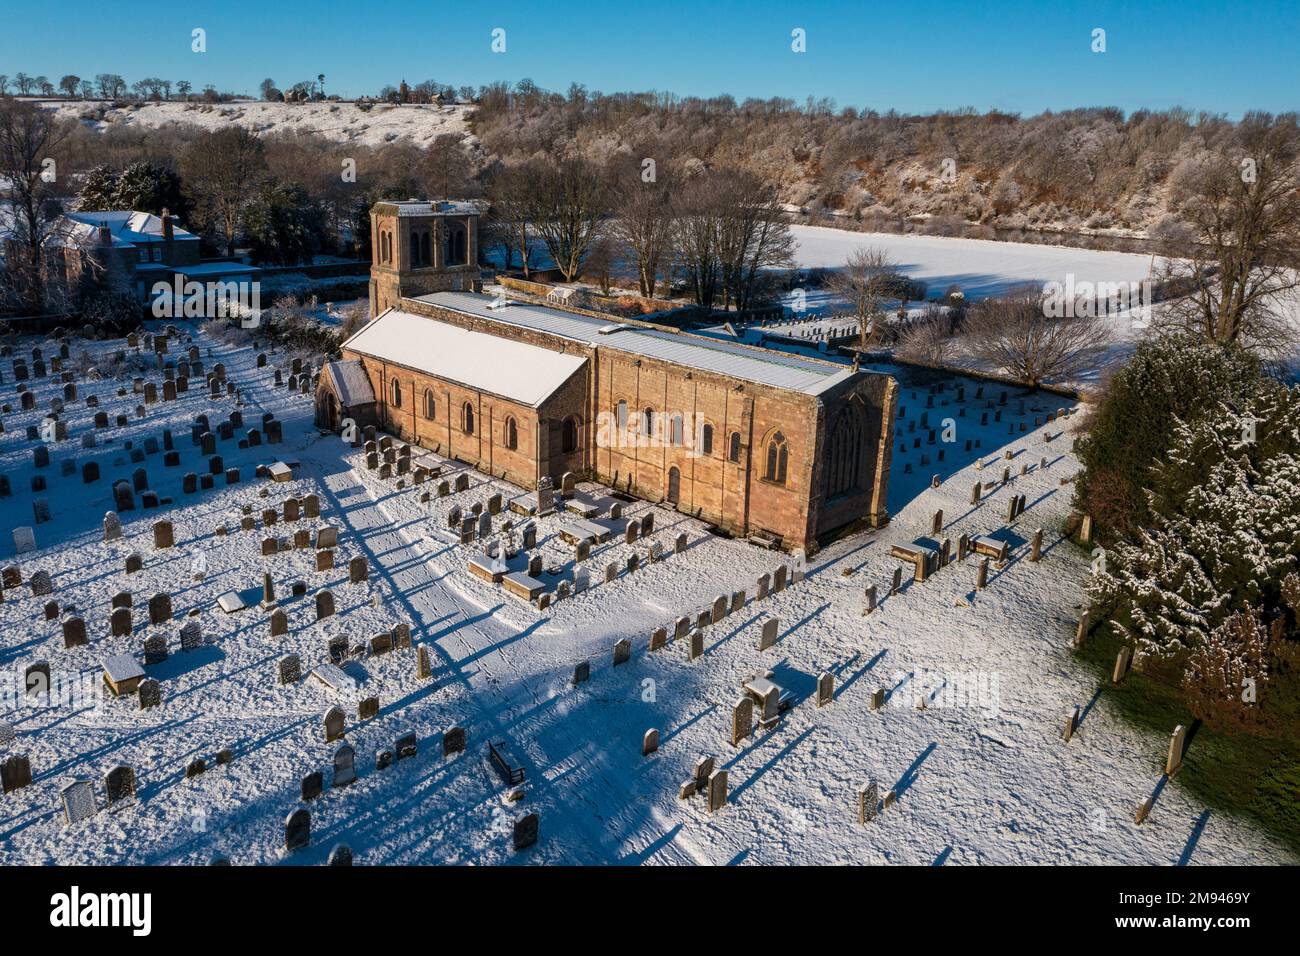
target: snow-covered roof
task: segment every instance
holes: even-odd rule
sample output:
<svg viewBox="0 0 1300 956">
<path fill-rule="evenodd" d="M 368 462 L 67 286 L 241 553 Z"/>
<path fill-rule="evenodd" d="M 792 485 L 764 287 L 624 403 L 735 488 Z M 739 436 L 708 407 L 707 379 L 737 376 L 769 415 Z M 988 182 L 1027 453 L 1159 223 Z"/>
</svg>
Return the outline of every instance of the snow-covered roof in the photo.
<svg viewBox="0 0 1300 956">
<path fill-rule="evenodd" d="M 511 326 L 537 330 L 598 347 L 608 347 L 705 371 L 709 371 L 761 385 L 815 395 L 855 374 L 843 365 L 693 335 L 620 324 L 612 320 L 511 300 L 507 306 L 494 308 L 492 295 L 466 292 L 439 292 L 416 297 L 418 301 Z"/>
<path fill-rule="evenodd" d="M 430 215 L 453 216 L 478 214 L 482 211 L 478 203 L 467 201 L 437 200 L 432 201 L 418 200 L 380 201 L 377 206 L 391 207 L 399 217 L 410 216 L 426 216 Z"/>
<path fill-rule="evenodd" d="M 369 378 L 359 360 L 341 360 L 326 362 L 326 370 L 335 386 L 340 404 L 348 408 L 374 402 L 375 398 Z"/>
<path fill-rule="evenodd" d="M 343 349 L 422 371 L 439 378 L 492 394 L 536 408 L 575 374 L 587 361 L 585 356 L 567 354 L 494 335 L 470 330 L 425 316 L 389 308 L 341 345 Z"/>
<path fill-rule="evenodd" d="M 106 224 L 115 240 L 132 245 L 164 241 L 162 217 L 150 213 L 126 210 L 81 210 L 64 214 L 72 221 L 94 229 L 101 224 Z M 173 239 L 180 240 L 197 240 L 198 236 L 181 228 L 172 216 Z"/>
</svg>

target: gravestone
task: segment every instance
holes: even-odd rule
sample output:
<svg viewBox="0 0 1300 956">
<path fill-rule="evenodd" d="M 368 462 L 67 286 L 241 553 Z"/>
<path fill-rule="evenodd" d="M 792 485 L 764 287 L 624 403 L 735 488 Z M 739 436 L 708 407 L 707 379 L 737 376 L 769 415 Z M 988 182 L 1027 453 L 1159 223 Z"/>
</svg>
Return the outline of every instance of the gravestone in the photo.
<svg viewBox="0 0 1300 956">
<path fill-rule="evenodd" d="M 332 787 L 336 788 L 346 786 L 352 783 L 357 779 L 354 766 L 355 760 L 355 749 L 349 745 L 345 744 L 335 752 L 333 763 L 333 770 Z"/>
<path fill-rule="evenodd" d="M 703 655 L 703 632 L 698 629 L 693 629 L 688 636 L 688 660 L 694 660 Z"/>
<path fill-rule="evenodd" d="M 466 733 L 463 727 L 453 726 L 444 731 L 443 738 L 443 753 L 444 757 L 464 751 L 466 744 Z"/>
<path fill-rule="evenodd" d="M 290 654 L 280 659 L 278 666 L 278 677 L 280 685 L 296 684 L 301 677 L 301 660 L 298 654 Z"/>
<path fill-rule="evenodd" d="M 315 799 L 320 796 L 323 790 L 324 776 L 322 771 L 317 770 L 303 777 L 300 786 L 301 800 L 305 802 Z"/>
<path fill-rule="evenodd" d="M 642 756 L 647 756 L 657 751 L 659 744 L 659 734 L 658 730 L 653 728 L 646 731 L 643 736 L 642 751 Z"/>
<path fill-rule="evenodd" d="M 653 652 L 663 648 L 667 642 L 667 630 L 663 626 L 652 630 L 649 643 L 649 650 Z"/>
<path fill-rule="evenodd" d="M 71 616 L 62 621 L 62 631 L 65 649 L 81 646 L 86 646 L 88 642 L 85 623 L 84 619 L 78 616 Z"/>
<path fill-rule="evenodd" d="M 773 617 L 765 619 L 762 626 L 758 648 L 761 651 L 768 649 L 776 643 L 780 624 L 779 618 Z"/>
<path fill-rule="evenodd" d="M 520 851 L 533 845 L 537 842 L 539 831 L 539 818 L 537 812 L 531 812 L 516 820 L 513 829 L 513 846 L 516 851 Z"/>
<path fill-rule="evenodd" d="M 418 679 L 429 679 L 432 675 L 431 665 L 426 645 L 420 645 L 417 650 L 416 669 L 416 675 Z"/>
<path fill-rule="evenodd" d="M 69 826 L 93 817 L 98 811 L 98 807 L 93 782 L 88 780 L 77 780 L 60 789 L 60 794 L 64 810 L 65 821 Z"/>
<path fill-rule="evenodd" d="M 12 533 L 14 548 L 16 554 L 23 554 L 36 550 L 36 545 L 34 532 L 32 528 L 27 526 L 23 526 L 14 529 Z"/>
<path fill-rule="evenodd" d="M 620 640 L 614 645 L 613 656 L 613 662 L 614 666 L 618 666 L 630 660 L 631 652 L 631 641 L 626 638 Z"/>
<path fill-rule="evenodd" d="M 107 542 L 120 539 L 122 536 L 122 525 L 121 520 L 115 512 L 109 512 L 104 515 L 102 526 L 102 541 Z"/>
<path fill-rule="evenodd" d="M 291 812 L 285 819 L 285 849 L 292 852 L 307 847 L 310 842 L 310 814 L 307 810 L 300 808 Z"/>
<path fill-rule="evenodd" d="M 737 698 L 733 707 L 731 740 L 732 746 L 738 746 L 741 741 L 749 737 L 752 732 L 753 716 L 753 700 L 748 695 Z"/>
<path fill-rule="evenodd" d="M 345 844 L 338 844 L 330 852 L 327 863 L 330 866 L 353 866 L 353 855 L 351 849 Z"/>
<path fill-rule="evenodd" d="M 833 701 L 834 695 L 834 675 L 829 672 L 822 672 L 818 678 L 816 688 L 816 704 L 819 708 L 829 704 Z"/>
<path fill-rule="evenodd" d="M 859 823 L 864 825 L 874 820 L 876 816 L 879 802 L 878 786 L 875 780 L 871 780 L 858 788 L 858 813 Z"/>
<path fill-rule="evenodd" d="M 364 556 L 359 555 L 349 560 L 349 581 L 354 584 L 364 582 L 368 580 L 368 566 Z"/>
<path fill-rule="evenodd" d="M 315 595 L 316 617 L 318 621 L 333 615 L 335 612 L 334 600 L 332 592 L 328 590 L 322 590 Z"/>
<path fill-rule="evenodd" d="M 345 731 L 345 713 L 337 706 L 331 706 L 324 715 L 323 720 L 324 737 L 327 743 L 342 738 Z"/>
<path fill-rule="evenodd" d="M 105 776 L 105 788 L 108 806 L 110 806 L 135 797 L 135 777 L 133 769 L 126 765 L 118 765 Z"/>
<path fill-rule="evenodd" d="M 723 769 L 716 769 L 709 775 L 707 783 L 707 806 L 708 812 L 713 813 L 726 805 L 728 798 L 728 772 Z"/>
<path fill-rule="evenodd" d="M 152 635 L 144 641 L 143 648 L 145 665 L 152 665 L 162 663 L 168 659 L 168 646 L 166 637 L 162 635 Z"/>
<path fill-rule="evenodd" d="M 150 623 L 154 625 L 164 624 L 172 618 L 173 612 L 170 594 L 164 593 L 159 593 L 151 597 L 148 606 Z"/>
<path fill-rule="evenodd" d="M 30 786 L 32 780 L 32 776 L 29 758 L 25 755 L 15 753 L 0 763 L 0 791 L 7 793 Z"/>
<path fill-rule="evenodd" d="M 373 718 L 378 714 L 379 708 L 379 699 L 375 695 L 361 700 L 358 704 L 358 719 L 363 720 L 367 720 Z"/>
<path fill-rule="evenodd" d="M 197 620 L 189 620 L 181 627 L 179 633 L 181 650 L 186 652 L 199 649 L 203 643 L 202 627 Z"/>
<path fill-rule="evenodd" d="M 575 685 L 585 682 L 589 679 L 590 671 L 590 662 L 585 660 L 576 664 L 572 682 Z"/>
<path fill-rule="evenodd" d="M 418 739 L 416 733 L 412 732 L 397 738 L 394 744 L 394 749 L 396 753 L 396 758 L 399 762 L 404 759 L 416 757 L 418 752 Z"/>
</svg>

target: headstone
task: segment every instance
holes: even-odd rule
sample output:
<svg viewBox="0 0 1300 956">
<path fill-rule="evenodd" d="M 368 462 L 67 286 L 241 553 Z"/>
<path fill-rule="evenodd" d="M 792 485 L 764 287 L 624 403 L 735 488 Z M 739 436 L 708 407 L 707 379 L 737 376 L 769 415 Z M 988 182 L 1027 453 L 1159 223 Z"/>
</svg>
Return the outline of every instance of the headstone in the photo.
<svg viewBox="0 0 1300 956">
<path fill-rule="evenodd" d="M 709 775 L 707 785 L 707 804 L 708 812 L 713 813 L 726 805 L 728 798 L 728 772 L 723 769 L 716 769 Z"/>
<path fill-rule="evenodd" d="M 877 814 L 879 799 L 877 782 L 872 780 L 858 788 L 858 815 L 860 824 L 865 824 L 874 820 Z"/>
<path fill-rule="evenodd" d="M 76 780 L 61 789 L 60 793 L 65 815 L 65 822 L 69 825 L 79 823 L 94 816 L 99 811 L 92 780 Z"/>
<path fill-rule="evenodd" d="M 817 682 L 816 701 L 817 707 L 821 707 L 829 704 L 833 701 L 834 695 L 834 675 L 829 672 L 824 672 L 819 675 Z"/>
<path fill-rule="evenodd" d="M 630 639 L 625 638 L 620 640 L 614 645 L 613 658 L 614 667 L 630 661 L 631 651 L 631 643 Z"/>
<path fill-rule="evenodd" d="M 333 770 L 332 787 L 338 788 L 349 785 L 357 779 L 354 767 L 355 757 L 355 749 L 349 745 L 345 744 L 336 751 L 333 761 Z"/>
<path fill-rule="evenodd" d="M 738 746 L 741 741 L 748 738 L 752 734 L 753 720 L 753 699 L 746 695 L 738 698 L 733 707 L 731 740 L 732 746 Z"/>
<path fill-rule="evenodd" d="M 135 797 L 135 777 L 133 769 L 126 765 L 118 765 L 105 776 L 105 790 L 109 807 L 110 806 Z"/>
<path fill-rule="evenodd" d="M 537 842 L 539 831 L 539 817 L 535 811 L 518 818 L 515 822 L 513 830 L 513 846 L 516 851 L 520 851 L 529 847 Z"/>
<path fill-rule="evenodd" d="M 322 771 L 317 770 L 303 777 L 300 786 L 301 800 L 305 802 L 315 799 L 322 794 L 324 782 L 324 775 Z"/>
<path fill-rule="evenodd" d="M 285 819 L 285 849 L 292 852 L 307 847 L 310 842 L 310 813 L 301 807 L 292 811 Z"/>
<path fill-rule="evenodd" d="M 766 650 L 773 646 L 777 640 L 780 623 L 779 618 L 771 617 L 764 620 L 762 626 L 758 648 L 761 651 Z"/>
<path fill-rule="evenodd" d="M 1171 777 L 1177 773 L 1181 766 L 1185 749 L 1186 733 L 1186 727 L 1180 724 L 1176 726 L 1171 736 L 1165 768 L 1165 775 Z"/>
<path fill-rule="evenodd" d="M 323 718 L 323 725 L 325 741 L 330 742 L 343 738 L 345 731 L 345 714 L 339 706 L 330 706 Z"/>
<path fill-rule="evenodd" d="M 290 654 L 280 659 L 278 666 L 279 683 L 283 685 L 296 684 L 301 677 L 301 660 L 298 654 Z"/>
<path fill-rule="evenodd" d="M 29 758 L 22 754 L 15 754 L 0 762 L 0 791 L 7 793 L 29 786 L 32 781 L 32 776 Z"/>
</svg>

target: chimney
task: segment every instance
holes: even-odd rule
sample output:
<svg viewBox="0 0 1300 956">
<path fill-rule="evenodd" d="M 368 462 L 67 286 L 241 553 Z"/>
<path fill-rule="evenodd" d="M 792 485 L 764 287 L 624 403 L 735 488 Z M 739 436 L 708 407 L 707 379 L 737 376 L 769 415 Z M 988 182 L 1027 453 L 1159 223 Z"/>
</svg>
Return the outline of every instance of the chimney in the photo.
<svg viewBox="0 0 1300 956">
<path fill-rule="evenodd" d="M 163 207 L 161 214 L 161 218 L 163 237 L 165 241 L 171 241 L 174 236 L 172 219 L 167 208 Z"/>
</svg>

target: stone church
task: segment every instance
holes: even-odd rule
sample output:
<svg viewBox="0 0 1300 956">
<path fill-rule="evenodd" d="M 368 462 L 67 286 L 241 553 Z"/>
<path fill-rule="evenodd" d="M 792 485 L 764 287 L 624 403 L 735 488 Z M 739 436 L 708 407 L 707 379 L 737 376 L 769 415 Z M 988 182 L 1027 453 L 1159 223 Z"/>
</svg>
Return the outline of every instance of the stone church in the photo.
<svg viewBox="0 0 1300 956">
<path fill-rule="evenodd" d="M 372 209 L 371 322 L 341 345 L 341 358 L 325 364 L 315 398 L 318 425 L 336 430 L 346 418 L 384 431 L 527 489 L 570 471 L 624 492 L 696 515 L 729 534 L 764 538 L 784 548 L 815 548 L 818 540 L 848 526 L 884 524 L 898 386 L 891 376 L 596 313 L 497 299 L 482 293 L 477 263 L 477 211 L 470 203 L 381 202 Z"/>
</svg>

